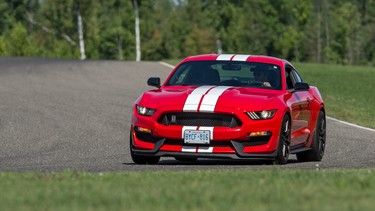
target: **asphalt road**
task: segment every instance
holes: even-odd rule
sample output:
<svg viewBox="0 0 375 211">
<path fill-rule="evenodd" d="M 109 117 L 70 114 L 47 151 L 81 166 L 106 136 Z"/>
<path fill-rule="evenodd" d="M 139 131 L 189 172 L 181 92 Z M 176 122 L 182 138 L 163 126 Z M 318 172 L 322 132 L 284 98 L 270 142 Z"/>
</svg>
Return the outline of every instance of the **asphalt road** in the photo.
<svg viewBox="0 0 375 211">
<path fill-rule="evenodd" d="M 176 161 L 172 158 L 163 158 L 158 165 L 136 165 L 132 163 L 129 153 L 128 144 L 129 130 L 132 104 L 142 92 L 150 88 L 146 84 L 147 78 L 151 76 L 160 76 L 163 80 L 171 69 L 156 62 L 143 62 L 89 61 L 0 57 L 0 171 L 46 171 L 83 170 L 96 172 L 101 171 L 177 170 L 198 169 L 237 169 L 294 168 L 298 169 L 351 168 L 375 167 L 375 132 L 346 125 L 333 120 L 328 120 L 326 154 L 321 162 L 314 162 L 298 163 L 294 155 L 287 165 L 281 166 L 265 165 L 261 162 L 203 159 L 195 163 L 184 163 Z"/>
</svg>

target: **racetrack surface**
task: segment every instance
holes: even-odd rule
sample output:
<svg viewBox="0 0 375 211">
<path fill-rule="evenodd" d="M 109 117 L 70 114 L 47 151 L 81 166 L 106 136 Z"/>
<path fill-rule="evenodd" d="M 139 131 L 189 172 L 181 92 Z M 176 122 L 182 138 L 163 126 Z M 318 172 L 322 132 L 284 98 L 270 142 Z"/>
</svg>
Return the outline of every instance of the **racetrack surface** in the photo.
<svg viewBox="0 0 375 211">
<path fill-rule="evenodd" d="M 265 165 L 261 162 L 226 160 L 202 159 L 195 163 L 184 163 L 176 161 L 172 158 L 163 158 L 158 165 L 136 165 L 132 163 L 129 153 L 129 131 L 132 108 L 132 104 L 143 91 L 151 88 L 146 85 L 147 78 L 151 76 L 159 76 L 164 80 L 171 69 L 156 62 L 81 61 L 75 60 L 20 58 L 0 57 L 0 171 L 57 171 L 72 170 L 97 172 L 102 171 L 174 170 L 209 169 L 237 169 L 290 168 L 305 169 L 375 167 L 375 131 L 353 127 L 328 118 L 326 155 L 321 162 L 313 162 L 299 163 L 293 154 L 288 164 L 283 166 Z"/>
</svg>

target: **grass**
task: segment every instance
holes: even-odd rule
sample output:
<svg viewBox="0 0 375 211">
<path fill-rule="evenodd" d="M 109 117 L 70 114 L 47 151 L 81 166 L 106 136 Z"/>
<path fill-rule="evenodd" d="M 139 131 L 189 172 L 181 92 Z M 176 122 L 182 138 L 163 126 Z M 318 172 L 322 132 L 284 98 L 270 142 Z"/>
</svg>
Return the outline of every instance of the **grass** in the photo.
<svg viewBox="0 0 375 211">
<path fill-rule="evenodd" d="M 0 173 L 0 210 L 374 210 L 375 184 L 374 170 L 347 170 L 307 170 L 244 170 L 195 171 L 173 172 L 166 171 L 154 172 L 101 173 L 101 174 L 68 172 L 44 174 L 36 173 Z"/>
<path fill-rule="evenodd" d="M 365 126 L 375 128 L 375 68 L 371 67 L 346 66 L 323 64 L 304 64 L 300 63 L 295 65 L 302 77 L 305 81 L 318 87 L 324 99 L 328 115 L 333 117 Z"/>
<path fill-rule="evenodd" d="M 327 115 L 343 120 L 368 127 L 375 128 L 375 67 L 351 66 L 324 64 L 295 63 L 295 66 L 298 70 L 304 80 L 310 84 L 318 87 L 322 95 L 327 111 Z M 167 60 L 166 62 L 175 65 L 180 61 L 178 60 Z"/>
</svg>

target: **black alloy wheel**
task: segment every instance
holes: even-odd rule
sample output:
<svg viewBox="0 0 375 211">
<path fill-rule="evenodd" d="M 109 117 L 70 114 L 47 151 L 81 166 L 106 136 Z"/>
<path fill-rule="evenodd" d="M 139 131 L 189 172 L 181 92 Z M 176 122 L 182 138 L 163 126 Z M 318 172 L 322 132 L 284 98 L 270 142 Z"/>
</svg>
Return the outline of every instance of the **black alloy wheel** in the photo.
<svg viewBox="0 0 375 211">
<path fill-rule="evenodd" d="M 159 156 L 146 156 L 136 155 L 133 150 L 134 146 L 133 145 L 133 137 L 131 129 L 130 132 L 130 142 L 129 140 L 130 146 L 130 151 L 131 157 L 134 163 L 139 164 L 157 164 L 159 162 L 160 158 Z"/>
<path fill-rule="evenodd" d="M 324 155 L 326 143 L 326 119 L 324 111 L 320 111 L 317 121 L 312 143 L 311 148 L 310 150 L 298 153 L 297 154 L 297 159 L 302 162 L 307 161 L 321 161 Z"/>
<path fill-rule="evenodd" d="M 275 162 L 277 164 L 286 164 L 288 161 L 289 156 L 290 152 L 290 148 L 291 128 L 291 124 L 289 115 L 285 115 L 282 122 L 280 132 L 279 143 L 277 157 L 276 155 Z"/>
</svg>

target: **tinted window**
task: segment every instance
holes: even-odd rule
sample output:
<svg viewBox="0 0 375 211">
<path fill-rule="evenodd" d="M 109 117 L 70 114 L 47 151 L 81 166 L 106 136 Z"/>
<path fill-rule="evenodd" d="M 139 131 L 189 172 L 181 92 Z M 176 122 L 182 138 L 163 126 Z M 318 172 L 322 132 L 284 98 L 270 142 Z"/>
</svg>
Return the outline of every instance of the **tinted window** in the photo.
<svg viewBox="0 0 375 211">
<path fill-rule="evenodd" d="M 286 79 L 286 83 L 287 89 L 293 89 L 294 87 L 295 82 L 293 77 L 292 74 L 292 70 L 291 68 L 287 66 L 285 70 Z"/>
<path fill-rule="evenodd" d="M 281 89 L 281 78 L 280 69 L 278 65 L 260 63 L 225 61 L 199 61 L 195 62 L 188 62 L 181 65 L 177 69 L 166 83 L 167 86 L 180 85 L 221 85 L 230 86 L 251 87 L 255 87 L 273 89 Z"/>
<path fill-rule="evenodd" d="M 293 72 L 296 82 L 303 82 L 302 78 L 300 76 L 297 72 L 298 71 L 293 70 Z"/>
</svg>

